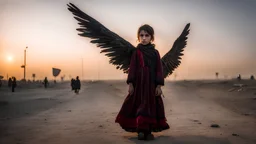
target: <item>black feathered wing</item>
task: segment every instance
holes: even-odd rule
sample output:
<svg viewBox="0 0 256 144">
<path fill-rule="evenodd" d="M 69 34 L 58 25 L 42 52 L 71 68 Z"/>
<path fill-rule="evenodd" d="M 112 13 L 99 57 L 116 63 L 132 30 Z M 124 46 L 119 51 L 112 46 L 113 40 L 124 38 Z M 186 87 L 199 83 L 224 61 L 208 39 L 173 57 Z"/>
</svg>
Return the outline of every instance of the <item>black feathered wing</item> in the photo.
<svg viewBox="0 0 256 144">
<path fill-rule="evenodd" d="M 181 61 L 181 57 L 183 54 L 184 48 L 186 47 L 187 43 L 187 37 L 189 33 L 190 22 L 185 27 L 183 31 L 179 37 L 177 38 L 172 47 L 161 59 L 163 67 L 163 72 L 164 78 L 166 78 L 173 73 L 174 70 L 180 65 Z"/>
<path fill-rule="evenodd" d="M 82 11 L 73 4 L 69 2 L 68 6 L 68 10 L 73 13 L 75 19 L 79 22 L 80 28 L 77 29 L 77 31 L 82 32 L 78 35 L 85 37 L 93 39 L 90 42 L 95 44 L 102 49 L 100 53 L 106 53 L 105 55 L 109 57 L 110 59 L 110 63 L 116 66 L 117 69 L 123 70 L 124 73 L 127 73 L 129 68 L 130 60 L 133 52 L 136 48 L 131 44 L 127 41 L 118 35 L 108 29 L 103 25 L 99 22 Z"/>
</svg>

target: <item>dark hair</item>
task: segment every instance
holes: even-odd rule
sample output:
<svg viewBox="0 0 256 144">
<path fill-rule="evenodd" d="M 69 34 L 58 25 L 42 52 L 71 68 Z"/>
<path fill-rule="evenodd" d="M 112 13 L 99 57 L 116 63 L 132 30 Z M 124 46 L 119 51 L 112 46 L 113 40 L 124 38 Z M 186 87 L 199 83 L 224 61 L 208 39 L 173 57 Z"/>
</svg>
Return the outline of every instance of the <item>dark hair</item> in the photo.
<svg viewBox="0 0 256 144">
<path fill-rule="evenodd" d="M 151 37 L 151 40 L 154 41 L 154 30 L 150 25 L 146 24 L 145 24 L 141 26 L 140 26 L 137 32 L 137 37 L 139 41 L 139 35 L 142 30 L 146 31 Z"/>
</svg>

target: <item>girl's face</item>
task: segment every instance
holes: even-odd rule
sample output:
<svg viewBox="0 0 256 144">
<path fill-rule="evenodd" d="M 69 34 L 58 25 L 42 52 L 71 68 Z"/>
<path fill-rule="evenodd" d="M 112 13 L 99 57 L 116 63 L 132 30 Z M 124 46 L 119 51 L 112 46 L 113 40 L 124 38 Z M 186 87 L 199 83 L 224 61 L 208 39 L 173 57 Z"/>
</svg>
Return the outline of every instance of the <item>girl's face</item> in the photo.
<svg viewBox="0 0 256 144">
<path fill-rule="evenodd" d="M 139 37 L 139 42 L 144 45 L 146 45 L 150 43 L 151 41 L 151 35 L 146 32 L 147 31 L 142 30 L 141 32 L 140 30 Z"/>
</svg>

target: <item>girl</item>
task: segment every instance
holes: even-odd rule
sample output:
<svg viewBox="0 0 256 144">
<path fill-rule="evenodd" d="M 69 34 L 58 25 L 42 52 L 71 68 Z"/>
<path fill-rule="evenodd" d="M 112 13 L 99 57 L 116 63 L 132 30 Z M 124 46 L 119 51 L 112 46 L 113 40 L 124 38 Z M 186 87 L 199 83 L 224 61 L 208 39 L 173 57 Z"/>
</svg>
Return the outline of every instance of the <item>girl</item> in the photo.
<svg viewBox="0 0 256 144">
<path fill-rule="evenodd" d="M 151 140 L 155 138 L 151 132 L 159 132 L 170 128 L 166 121 L 164 109 L 164 105 L 161 96 L 162 92 L 161 88 L 164 84 L 164 79 L 162 67 L 159 52 L 155 49 L 155 45 L 151 43 L 154 41 L 154 31 L 152 27 L 146 24 L 138 28 L 137 37 L 140 43 L 139 43 L 136 50 L 133 54 L 130 63 L 128 77 L 126 82 L 129 84 L 129 93 L 124 102 L 122 106 L 120 111 L 117 116 L 115 122 L 120 124 L 120 125 L 125 131 L 132 132 L 138 132 L 138 140 Z"/>
<path fill-rule="evenodd" d="M 68 10 L 72 12 L 81 27 L 76 30 L 80 31 L 79 35 L 85 37 L 94 39 L 90 42 L 95 44 L 102 49 L 101 52 L 105 53 L 110 58 L 109 62 L 117 66 L 116 69 L 121 69 L 126 73 L 129 69 L 127 83 L 129 86 L 129 94 L 126 98 L 116 118 L 115 122 L 119 123 L 123 129 L 129 132 L 138 132 L 138 139 L 153 139 L 154 137 L 150 132 L 157 132 L 168 129 L 170 128 L 166 121 L 163 102 L 161 96 L 162 92 L 161 88 L 164 84 L 164 78 L 168 77 L 179 65 L 181 62 L 182 53 L 187 43 L 187 36 L 189 32 L 190 23 L 187 24 L 179 37 L 175 41 L 171 50 L 164 55 L 160 60 L 159 52 L 155 49 L 155 45 L 151 43 L 154 41 L 154 31 L 152 27 L 148 25 L 144 25 L 139 28 L 137 33 L 137 37 L 140 42 L 136 48 L 127 41 L 107 28 L 99 22 L 87 14 L 82 11 L 71 3 L 68 6 Z M 164 65 L 162 66 L 162 61 Z"/>
</svg>

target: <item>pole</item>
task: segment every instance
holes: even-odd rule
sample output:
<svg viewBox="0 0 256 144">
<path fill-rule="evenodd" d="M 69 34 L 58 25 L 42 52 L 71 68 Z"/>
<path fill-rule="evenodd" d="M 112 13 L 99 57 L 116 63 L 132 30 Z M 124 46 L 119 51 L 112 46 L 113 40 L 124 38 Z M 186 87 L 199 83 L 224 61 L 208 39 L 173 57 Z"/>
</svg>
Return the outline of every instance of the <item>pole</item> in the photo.
<svg viewBox="0 0 256 144">
<path fill-rule="evenodd" d="M 26 79 L 26 49 L 29 47 L 26 47 L 25 51 L 24 49 L 24 82 Z"/>
</svg>

